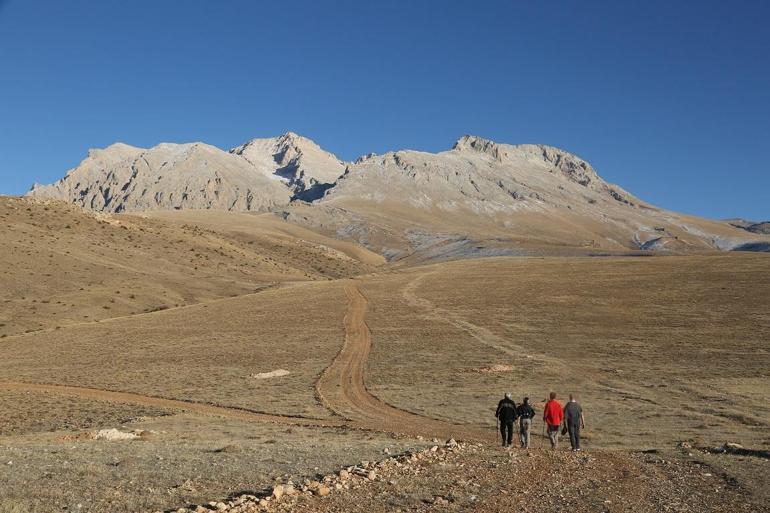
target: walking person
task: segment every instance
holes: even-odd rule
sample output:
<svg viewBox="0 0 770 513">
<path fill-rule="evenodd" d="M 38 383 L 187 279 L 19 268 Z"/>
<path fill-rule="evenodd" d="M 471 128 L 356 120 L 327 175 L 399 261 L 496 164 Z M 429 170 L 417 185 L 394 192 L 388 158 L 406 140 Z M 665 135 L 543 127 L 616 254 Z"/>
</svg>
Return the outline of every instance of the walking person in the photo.
<svg viewBox="0 0 770 513">
<path fill-rule="evenodd" d="M 570 394 L 568 403 L 564 408 L 564 419 L 565 425 L 569 433 L 571 446 L 573 452 L 580 451 L 580 430 L 585 428 L 584 418 L 582 408 L 580 404 L 576 400 L 572 394 Z"/>
<path fill-rule="evenodd" d="M 505 397 L 499 402 L 495 415 L 498 419 L 500 423 L 500 430 L 502 438 L 502 443 L 503 447 L 510 446 L 512 442 L 514 426 L 517 416 L 517 408 L 515 403 L 511 398 L 511 393 L 505 393 Z"/>
<path fill-rule="evenodd" d="M 520 422 L 520 428 L 519 432 L 520 436 L 520 443 L 522 448 L 530 448 L 530 442 L 531 434 L 530 434 L 532 422 L 535 416 L 535 411 L 529 403 L 529 398 L 525 397 L 521 405 L 519 405 L 518 411 Z"/>
<path fill-rule="evenodd" d="M 562 406 L 556 399 L 556 392 L 550 392 L 550 400 L 545 404 L 543 418 L 547 431 L 548 436 L 551 444 L 551 448 L 555 450 L 557 448 L 558 442 L 559 431 L 563 418 L 563 411 Z"/>
</svg>

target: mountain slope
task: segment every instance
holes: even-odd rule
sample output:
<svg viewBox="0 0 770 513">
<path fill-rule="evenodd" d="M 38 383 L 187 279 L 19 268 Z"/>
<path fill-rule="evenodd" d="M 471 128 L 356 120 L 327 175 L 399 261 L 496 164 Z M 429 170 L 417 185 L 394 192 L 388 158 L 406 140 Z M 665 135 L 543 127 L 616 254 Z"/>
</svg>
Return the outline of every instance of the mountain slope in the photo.
<svg viewBox="0 0 770 513">
<path fill-rule="evenodd" d="M 91 212 L 56 201 L 0 197 L 0 302 L 0 339 L 25 332 L 135 314 L 248 293 L 281 283 L 333 279 L 367 273 L 381 263 L 376 256 L 353 244 L 326 238 L 279 220 L 268 214 L 261 216 L 223 212 L 193 211 L 165 212 L 166 216 L 111 215 Z M 199 222 L 198 214 L 210 214 Z"/>
<path fill-rule="evenodd" d="M 725 223 L 708 221 L 659 209 L 604 181 L 587 162 L 565 151 L 542 145 L 507 145 L 472 136 L 464 136 L 450 150 L 436 154 L 414 151 L 402 151 L 364 157 L 355 162 L 327 195 L 311 207 L 300 205 L 292 206 L 283 214 L 287 219 L 322 229 L 339 236 L 360 242 L 397 260 L 416 253 L 432 259 L 482 255 L 554 253 L 567 247 L 591 251 L 663 250 L 684 251 L 734 248 L 746 243 L 750 235 Z"/>
<path fill-rule="evenodd" d="M 741 220 L 732 220 L 728 221 L 731 225 L 742 229 L 752 233 L 766 234 L 770 235 L 770 221 L 760 222 L 753 222 Z"/>
<path fill-rule="evenodd" d="M 604 181 L 587 161 L 565 151 L 545 145 L 504 145 L 475 136 L 464 136 L 449 150 L 435 154 L 409 150 L 362 157 L 348 165 L 310 140 L 290 132 L 279 137 L 252 140 L 227 152 L 204 144 L 162 144 L 147 150 L 120 144 L 89 152 L 89 157 L 54 185 L 33 187 L 29 195 L 63 199 L 94 210 L 113 212 L 197 209 L 235 211 L 277 211 L 285 219 L 335 237 L 357 242 L 391 259 L 430 259 L 474 256 L 636 251 L 769 250 L 770 237 L 763 233 L 753 233 L 725 222 L 711 221 L 659 209 Z"/>
<path fill-rule="evenodd" d="M 111 212 L 183 209 L 262 210 L 289 202 L 290 193 L 282 184 L 256 169 L 245 160 L 203 143 L 179 144 L 164 143 L 146 150 L 117 143 L 103 150 L 90 150 L 88 157 L 56 184 L 45 186 L 34 186 L 28 195 L 61 199 L 98 211 Z"/>
<path fill-rule="evenodd" d="M 60 199 L 97 211 L 113 212 L 156 210 L 204 209 L 242 211 L 265 211 L 272 207 L 288 204 L 292 198 L 311 198 L 322 194 L 344 171 L 345 165 L 333 155 L 324 151 L 311 141 L 290 132 L 277 138 L 255 139 L 228 152 L 202 143 L 176 144 L 164 143 L 147 150 L 119 143 L 100 150 L 91 150 L 86 158 L 60 181 L 51 185 L 35 185 L 27 195 Z"/>
<path fill-rule="evenodd" d="M 275 138 L 254 139 L 229 151 L 230 153 L 241 156 L 253 165 L 272 175 L 280 177 L 291 189 L 296 199 L 311 201 L 321 196 L 344 173 L 346 164 L 330 153 L 323 150 L 315 142 L 291 132 Z"/>
</svg>

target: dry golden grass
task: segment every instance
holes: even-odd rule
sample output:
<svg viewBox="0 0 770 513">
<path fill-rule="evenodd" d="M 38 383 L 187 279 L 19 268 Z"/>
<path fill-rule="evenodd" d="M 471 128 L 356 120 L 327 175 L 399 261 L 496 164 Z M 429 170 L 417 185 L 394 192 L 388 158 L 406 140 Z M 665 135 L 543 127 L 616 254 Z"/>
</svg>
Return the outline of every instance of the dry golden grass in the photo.
<svg viewBox="0 0 770 513">
<path fill-rule="evenodd" d="M 37 392 L 5 390 L 0 390 L 0 436 L 21 435 L 71 430 L 75 431 L 107 426 L 121 425 L 141 418 L 161 416 L 171 414 L 173 411 L 151 407 L 96 401 L 65 395 Z"/>
<path fill-rule="evenodd" d="M 67 432 L 9 437 L 0 437 L 0 511 L 7 513 L 74 511 L 101 513 L 151 512 L 189 504 L 203 504 L 239 493 L 265 493 L 278 479 L 285 480 L 293 476 L 297 484 L 304 478 L 332 472 L 341 467 L 358 463 L 361 459 L 374 460 L 382 458 L 386 447 L 394 454 L 414 446 L 414 442 L 365 432 L 278 426 L 187 414 L 148 419 L 128 424 L 124 428 L 147 430 L 141 440 L 125 442 L 79 439 L 66 439 Z M 106 427 L 121 427 L 109 423 Z"/>
<path fill-rule="evenodd" d="M 344 336 L 342 322 L 348 304 L 341 283 L 308 282 L 269 290 L 260 293 L 142 315 L 6 338 L 0 345 L 0 371 L 4 380 L 85 386 L 100 389 L 126 391 L 155 396 L 212 403 L 274 413 L 325 418 L 331 413 L 317 403 L 314 393 L 315 380 L 334 357 Z M 253 379 L 250 374 L 286 369 L 290 375 L 267 379 Z"/>
<path fill-rule="evenodd" d="M 96 217 L 67 206 L 4 198 L 0 202 L 0 263 L 0 381 L 60 384 L 119 391 L 339 422 L 350 415 L 353 427 L 402 426 L 402 432 L 417 433 L 415 415 L 377 412 L 378 398 L 398 408 L 435 419 L 468 424 L 467 433 L 487 430 L 494 437 L 493 407 L 505 390 L 540 401 L 549 391 L 578 393 L 587 415 L 586 447 L 671 449 L 678 440 L 692 440 L 705 446 L 734 440 L 756 449 L 768 448 L 770 359 L 770 257 L 734 254 L 645 258 L 504 258 L 468 260 L 394 270 L 362 247 L 335 241 L 268 216 L 195 212 L 170 213 L 146 218 L 135 216 Z M 308 474 L 376 456 L 389 441 L 384 435 L 338 429 L 272 426 L 187 412 L 132 423 L 158 435 L 135 445 L 84 442 L 61 444 L 86 429 L 117 426 L 136 416 L 165 414 L 168 410 L 52 394 L 0 391 L 0 429 L 3 433 L 0 461 L 25 461 L 24 465 L 0 466 L 0 510 L 50 511 L 49 505 L 75 507 L 79 498 L 91 499 L 81 511 L 127 511 L 223 496 L 241 489 L 263 489 L 282 473 Z M 370 344 L 350 348 L 370 356 L 366 362 L 339 356 L 347 332 L 366 333 L 364 321 L 371 331 Z M 333 386 L 360 379 L 368 388 L 356 387 L 349 405 L 341 404 Z M 326 392 L 327 405 L 321 402 L 315 385 L 334 360 L 338 362 Z M 287 369 L 287 376 L 256 380 L 251 374 Z M 59 481 L 46 469 L 63 467 Z M 448 424 L 424 421 L 421 428 Z M 355 281 L 332 279 L 357 275 Z"/>
<path fill-rule="evenodd" d="M 367 249 L 360 245 L 324 236 L 318 233 L 284 221 L 273 214 L 264 214 L 191 210 L 165 211 L 144 212 L 141 216 L 160 220 L 181 225 L 192 225 L 237 239 L 252 244 L 258 244 L 262 250 L 268 251 L 277 244 L 302 247 L 305 251 L 305 257 L 313 257 L 319 259 L 331 259 L 335 263 L 342 264 L 336 260 L 350 260 L 359 262 L 365 266 L 379 266 L 385 263 L 384 257 Z M 309 260 L 297 260 L 297 269 L 309 265 Z M 362 267 L 356 274 L 360 274 L 369 269 Z M 348 267 L 348 273 L 355 270 Z M 299 253 L 295 258 L 303 256 Z"/>
<path fill-rule="evenodd" d="M 537 259 L 485 259 L 427 266 L 368 280 L 362 289 L 373 305 L 368 321 L 372 331 L 373 346 L 368 383 L 374 394 L 395 405 L 440 418 L 492 424 L 494 402 L 508 389 L 519 399 L 526 394 L 538 402 L 554 389 L 563 401 L 568 393 L 578 393 L 584 405 L 589 425 L 586 435 L 594 446 L 639 449 L 691 439 L 707 444 L 734 440 L 764 447 L 769 446 L 770 406 L 767 400 L 770 366 L 770 259 L 765 255 L 725 255 L 704 257 Z M 497 364 L 511 365 L 512 371 L 496 373 L 474 371 Z"/>
<path fill-rule="evenodd" d="M 370 270 L 376 260 L 365 250 L 348 243 L 344 249 L 354 256 L 323 245 L 320 235 L 314 241 L 266 234 L 258 225 L 251 230 L 217 232 L 187 223 L 166 222 L 138 217 L 94 215 L 60 202 L 40 202 L 0 196 L 0 337 L 38 330 L 142 313 L 252 292 L 282 282 L 331 279 L 359 274 Z M 294 227 L 273 219 L 273 232 L 277 234 L 283 223 L 290 232 Z"/>
</svg>

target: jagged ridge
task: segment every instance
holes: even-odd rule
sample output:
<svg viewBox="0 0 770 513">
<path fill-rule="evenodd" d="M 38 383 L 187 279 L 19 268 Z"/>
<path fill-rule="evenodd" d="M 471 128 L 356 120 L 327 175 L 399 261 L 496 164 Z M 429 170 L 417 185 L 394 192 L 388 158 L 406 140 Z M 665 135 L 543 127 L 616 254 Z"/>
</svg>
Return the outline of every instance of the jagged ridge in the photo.
<svg viewBox="0 0 770 513">
<path fill-rule="evenodd" d="M 394 258 L 424 247 L 440 233 L 454 241 L 473 241 L 482 232 L 529 243 L 609 249 L 681 250 L 700 249 L 765 248 L 765 235 L 747 240 L 747 232 L 724 223 L 708 222 L 657 209 L 602 179 L 589 163 L 573 154 L 551 146 L 536 144 L 508 145 L 471 135 L 460 137 L 451 149 L 437 154 L 408 150 L 366 155 L 348 164 L 306 138 L 289 132 L 279 137 L 254 139 L 227 152 L 203 143 L 157 145 L 149 150 L 117 143 L 103 150 L 90 150 L 88 157 L 56 184 L 33 187 L 28 195 L 59 198 L 93 210 L 111 212 L 183 209 L 262 211 L 285 209 L 282 217 L 355 240 Z M 314 209 L 298 214 L 298 205 L 311 201 Z"/>
</svg>

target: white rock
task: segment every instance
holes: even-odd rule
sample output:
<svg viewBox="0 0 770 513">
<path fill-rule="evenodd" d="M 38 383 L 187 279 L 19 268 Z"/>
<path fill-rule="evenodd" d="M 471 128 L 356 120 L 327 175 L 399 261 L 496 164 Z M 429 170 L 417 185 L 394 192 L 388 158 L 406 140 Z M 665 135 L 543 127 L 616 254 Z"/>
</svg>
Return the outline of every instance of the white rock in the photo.
<svg viewBox="0 0 770 513">
<path fill-rule="evenodd" d="M 134 440 L 140 438 L 140 435 L 133 432 L 122 432 L 117 429 L 113 428 L 107 429 L 102 429 L 93 434 L 93 438 L 96 440 L 119 441 Z"/>
<path fill-rule="evenodd" d="M 282 377 L 291 374 L 290 371 L 283 369 L 278 369 L 273 371 L 260 373 L 252 374 L 248 377 L 256 379 L 267 379 L 277 377 Z"/>
</svg>

